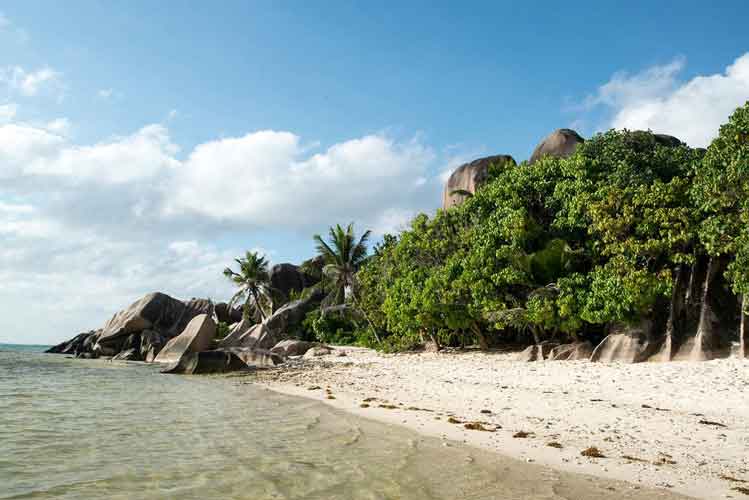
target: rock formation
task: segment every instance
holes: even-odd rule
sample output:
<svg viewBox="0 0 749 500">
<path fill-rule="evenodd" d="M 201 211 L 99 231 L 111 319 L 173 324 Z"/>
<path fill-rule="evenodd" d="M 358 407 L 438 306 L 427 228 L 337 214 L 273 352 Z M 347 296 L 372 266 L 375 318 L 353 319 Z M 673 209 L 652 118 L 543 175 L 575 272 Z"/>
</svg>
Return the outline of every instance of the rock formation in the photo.
<svg viewBox="0 0 749 500">
<path fill-rule="evenodd" d="M 567 157 L 573 154 L 578 144 L 585 141 L 576 131 L 569 129 L 558 129 L 547 136 L 537 145 L 532 154 L 529 161 L 530 165 L 534 163 L 544 156 Z"/>
<path fill-rule="evenodd" d="M 320 344 L 317 343 L 298 340 L 284 340 L 274 345 L 270 352 L 276 353 L 284 357 L 304 355 L 309 349 Z"/>
<path fill-rule="evenodd" d="M 442 208 L 445 209 L 461 204 L 467 197 L 467 193 L 474 194 L 480 185 L 484 183 L 488 180 L 489 172 L 489 166 L 493 164 L 502 164 L 507 163 L 516 164 L 515 160 L 509 155 L 496 155 L 478 159 L 458 167 L 450 176 L 444 188 L 442 204 Z"/>
<path fill-rule="evenodd" d="M 200 314 L 192 319 L 185 328 L 183 332 L 169 341 L 154 359 L 154 362 L 161 363 L 177 363 L 186 354 L 202 352 L 209 349 L 216 333 L 216 325 L 213 319 L 208 314 Z"/>
<path fill-rule="evenodd" d="M 161 373 L 182 374 L 206 374 L 225 373 L 237 371 L 244 371 L 250 368 L 233 352 L 221 350 L 200 352 L 188 353 L 181 357 L 180 360 L 167 366 Z"/>
<path fill-rule="evenodd" d="M 542 361 L 549 358 L 550 352 L 559 344 L 548 342 L 541 342 L 541 343 L 528 346 L 526 349 L 519 353 L 516 359 L 519 361 L 529 362 L 538 361 Z"/>
<path fill-rule="evenodd" d="M 52 348 L 47 352 L 71 354 L 88 357 L 115 356 L 124 351 L 135 350 L 128 355 L 131 359 L 151 361 L 167 341 L 180 333 L 195 316 L 202 314 L 214 316 L 214 305 L 209 299 L 194 299 L 184 302 L 159 292 L 155 292 L 142 297 L 110 318 L 101 329 L 81 334 Z"/>
<path fill-rule="evenodd" d="M 235 355 L 244 362 L 247 366 L 256 368 L 265 367 L 272 367 L 284 362 L 284 357 L 271 351 L 265 349 L 245 348 L 227 348 L 222 351 L 230 352 Z"/>
<path fill-rule="evenodd" d="M 230 311 L 227 302 L 222 302 L 215 305 L 215 311 L 218 321 L 230 325 L 242 321 L 242 307 L 235 307 Z"/>
<path fill-rule="evenodd" d="M 277 303 L 284 303 L 288 301 L 292 292 L 300 292 L 305 286 L 305 275 L 300 271 L 299 266 L 289 263 L 281 263 L 273 266 L 270 271 L 270 284 Z"/>
<path fill-rule="evenodd" d="M 247 348 L 270 349 L 280 340 L 277 334 L 269 329 L 265 323 L 259 323 L 250 326 L 248 321 L 241 323 L 239 328 L 231 333 L 219 342 L 219 348 Z"/>
<path fill-rule="evenodd" d="M 593 345 L 587 341 L 582 342 L 577 342 L 569 344 L 562 344 L 551 349 L 548 354 L 548 359 L 556 361 L 566 360 L 569 361 L 574 361 L 587 360 L 591 357 L 593 350 Z"/>
</svg>

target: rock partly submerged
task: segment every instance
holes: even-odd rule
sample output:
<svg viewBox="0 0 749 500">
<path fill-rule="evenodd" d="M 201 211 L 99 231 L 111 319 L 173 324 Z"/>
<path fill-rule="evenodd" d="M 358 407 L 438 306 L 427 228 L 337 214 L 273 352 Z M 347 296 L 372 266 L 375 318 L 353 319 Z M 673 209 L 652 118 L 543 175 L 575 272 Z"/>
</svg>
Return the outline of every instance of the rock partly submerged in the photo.
<svg viewBox="0 0 749 500">
<path fill-rule="evenodd" d="M 209 350 L 216 333 L 216 324 L 212 318 L 204 313 L 193 318 L 182 333 L 170 340 L 159 353 L 155 358 L 153 362 L 162 363 L 174 363 L 178 362 L 186 355 Z"/>
<path fill-rule="evenodd" d="M 212 350 L 214 351 L 192 352 L 184 355 L 177 361 L 166 366 L 161 373 L 178 374 L 215 374 L 249 370 L 248 365 L 233 352 L 224 350 Z"/>
</svg>

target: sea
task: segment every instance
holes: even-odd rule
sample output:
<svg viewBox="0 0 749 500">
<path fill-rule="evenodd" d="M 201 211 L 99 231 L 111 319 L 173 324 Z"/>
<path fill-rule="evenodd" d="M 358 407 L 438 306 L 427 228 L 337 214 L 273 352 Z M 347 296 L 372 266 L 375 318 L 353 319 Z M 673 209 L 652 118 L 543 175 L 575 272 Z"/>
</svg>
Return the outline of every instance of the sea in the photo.
<svg viewBox="0 0 749 500">
<path fill-rule="evenodd" d="M 76 359 L 65 355 L 43 354 L 44 346 L 0 345 L 0 499 L 339 499 L 343 500 L 372 499 L 638 499 L 681 498 L 666 491 L 647 491 L 630 485 L 559 472 L 451 442 L 423 436 L 402 428 L 356 417 L 311 400 L 280 395 L 253 384 L 250 376 L 186 376 L 159 374 L 158 367 L 150 364 Z"/>
</svg>

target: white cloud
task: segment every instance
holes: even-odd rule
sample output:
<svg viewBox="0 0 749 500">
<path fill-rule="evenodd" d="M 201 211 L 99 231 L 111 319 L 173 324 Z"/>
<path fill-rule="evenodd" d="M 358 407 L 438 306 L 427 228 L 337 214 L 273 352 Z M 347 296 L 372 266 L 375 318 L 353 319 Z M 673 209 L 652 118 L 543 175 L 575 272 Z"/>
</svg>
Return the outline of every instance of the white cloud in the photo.
<svg viewBox="0 0 749 500">
<path fill-rule="evenodd" d="M 61 80 L 62 74 L 55 70 L 49 67 L 45 67 L 30 72 L 19 66 L 12 66 L 0 71 L 0 82 L 4 82 L 10 89 L 16 91 L 25 96 L 35 96 L 45 87 L 61 88 Z"/>
<path fill-rule="evenodd" d="M 0 125 L 9 122 L 14 119 L 17 113 L 17 105 L 13 103 L 8 103 L 0 105 Z"/>
<path fill-rule="evenodd" d="M 101 98 L 102 99 L 107 99 L 113 96 L 114 95 L 114 91 L 111 87 L 106 89 L 101 89 L 97 91 L 97 97 Z"/>
<path fill-rule="evenodd" d="M 67 135 L 71 126 L 70 121 L 66 118 L 58 118 L 47 123 L 44 128 L 49 131 L 61 135 Z"/>
<path fill-rule="evenodd" d="M 1 11 L 0 13 L 0 30 L 7 28 L 11 25 L 10 21 Z"/>
<path fill-rule="evenodd" d="M 57 176 L 65 183 L 78 184 L 84 182 L 96 182 L 106 184 L 118 184 L 159 175 L 177 166 L 179 162 L 174 157 L 178 149 L 170 140 L 166 129 L 160 125 L 150 125 L 129 136 L 118 137 L 89 146 L 71 145 L 62 135 L 70 126 L 69 120 L 63 118 L 52 121 L 44 127 L 36 127 L 25 124 L 11 124 L 0 126 L 0 163 L 4 168 L 0 169 L 0 176 Z"/>
<path fill-rule="evenodd" d="M 685 67 L 685 60 L 679 59 L 663 66 L 656 66 L 634 75 L 619 72 L 608 82 L 600 87 L 596 93 L 585 100 L 586 108 L 604 106 L 612 112 L 605 128 L 650 129 L 655 132 L 674 135 L 694 147 L 706 147 L 717 134 L 720 125 L 726 122 L 730 114 L 749 99 L 749 52 L 738 58 L 721 73 L 694 77 L 687 81 L 680 81 L 678 77 Z"/>
<path fill-rule="evenodd" d="M 217 140 L 198 146 L 183 164 L 170 186 L 171 195 L 167 203 L 167 211 L 172 214 L 191 213 L 221 220 L 236 221 L 252 225 L 287 226 L 302 226 L 346 220 L 357 220 L 372 224 L 380 219 L 386 210 L 405 210 L 425 207 L 426 197 L 435 195 L 424 182 L 428 167 L 434 156 L 430 149 L 415 141 L 397 141 L 383 135 L 371 135 L 335 144 L 323 152 L 307 155 L 299 137 L 289 132 L 259 131 L 240 137 Z"/>
</svg>

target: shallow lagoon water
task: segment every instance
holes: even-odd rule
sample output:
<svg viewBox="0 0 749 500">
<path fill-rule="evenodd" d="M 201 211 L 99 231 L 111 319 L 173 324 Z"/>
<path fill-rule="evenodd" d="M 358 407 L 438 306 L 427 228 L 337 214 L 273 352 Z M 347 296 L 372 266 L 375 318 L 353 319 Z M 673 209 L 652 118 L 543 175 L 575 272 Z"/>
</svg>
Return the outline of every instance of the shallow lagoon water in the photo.
<svg viewBox="0 0 749 500">
<path fill-rule="evenodd" d="M 4 350 L 0 345 L 0 499 L 371 499 L 518 499 L 679 498 L 665 491 L 647 492 L 624 484 L 561 473 L 452 443 L 421 436 L 407 430 L 348 415 L 317 402 L 279 395 L 249 384 L 247 376 L 188 377 L 158 374 L 158 366 L 97 360 L 80 360 L 58 355 Z"/>
</svg>

